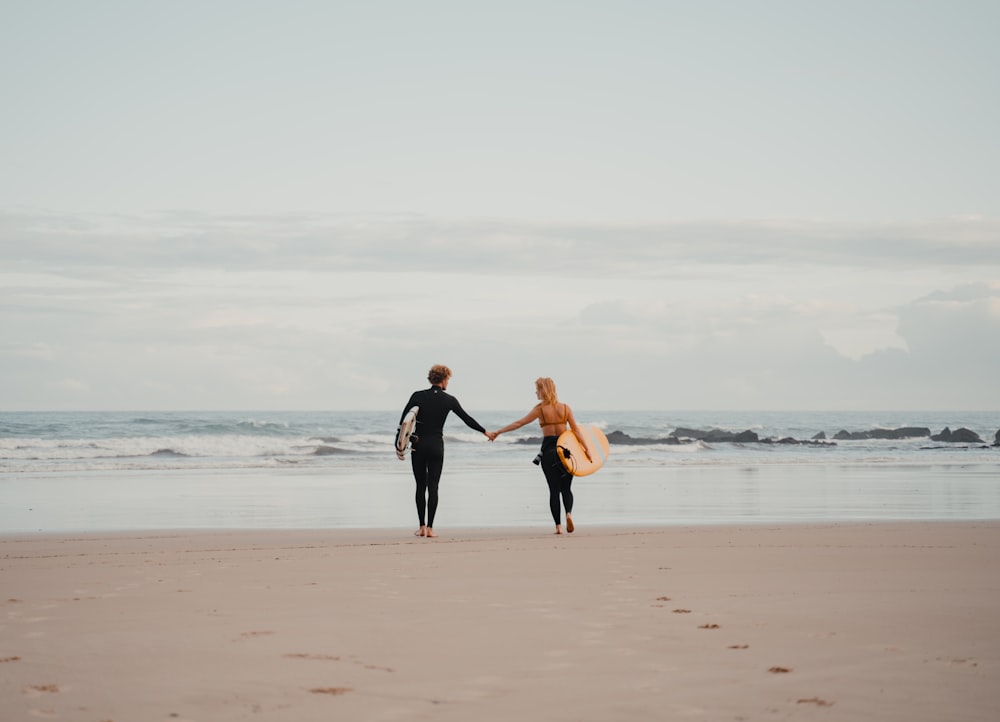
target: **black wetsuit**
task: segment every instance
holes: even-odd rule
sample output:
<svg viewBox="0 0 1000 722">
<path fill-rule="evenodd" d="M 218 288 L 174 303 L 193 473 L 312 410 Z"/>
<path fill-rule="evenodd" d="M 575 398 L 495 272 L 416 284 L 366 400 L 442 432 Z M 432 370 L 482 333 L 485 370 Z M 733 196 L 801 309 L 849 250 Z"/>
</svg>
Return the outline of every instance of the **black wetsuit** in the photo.
<svg viewBox="0 0 1000 722">
<path fill-rule="evenodd" d="M 454 411 L 468 427 L 480 432 L 485 432 L 485 428 L 463 410 L 458 400 L 436 384 L 428 389 L 414 392 L 404 408 L 400 418 L 400 423 L 412 406 L 419 406 L 415 434 L 418 438 L 411 451 L 411 462 L 416 485 L 415 501 L 420 525 L 432 528 L 438 503 L 438 487 L 444 461 L 443 427 L 448 414 Z"/>
<path fill-rule="evenodd" d="M 572 488 L 573 475 L 567 471 L 557 453 L 557 436 L 545 436 L 543 440 L 541 451 L 541 459 L 540 463 L 548 485 L 550 510 L 556 526 L 561 525 L 560 495 L 567 514 L 572 514 L 574 500 Z"/>
<path fill-rule="evenodd" d="M 567 513 L 572 513 L 574 501 L 572 487 L 573 475 L 566 469 L 558 455 L 557 450 L 558 435 L 543 437 L 540 465 L 544 473 L 549 490 L 549 501 L 551 514 L 557 526 L 561 524 L 560 496 Z M 562 418 L 554 422 L 546 422 L 541 408 L 539 414 L 539 422 L 542 427 L 548 424 L 559 424 L 565 428 L 567 421 L 565 409 Z"/>
</svg>

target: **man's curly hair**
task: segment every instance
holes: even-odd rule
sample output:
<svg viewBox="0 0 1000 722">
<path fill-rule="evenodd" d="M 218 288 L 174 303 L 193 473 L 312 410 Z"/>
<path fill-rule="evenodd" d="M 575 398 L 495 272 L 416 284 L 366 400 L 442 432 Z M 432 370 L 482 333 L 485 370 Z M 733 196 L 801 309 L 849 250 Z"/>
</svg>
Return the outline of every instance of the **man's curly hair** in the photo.
<svg viewBox="0 0 1000 722">
<path fill-rule="evenodd" d="M 453 372 L 445 365 L 436 364 L 430 370 L 428 376 L 428 381 L 434 385 L 436 385 L 450 378 Z"/>
</svg>

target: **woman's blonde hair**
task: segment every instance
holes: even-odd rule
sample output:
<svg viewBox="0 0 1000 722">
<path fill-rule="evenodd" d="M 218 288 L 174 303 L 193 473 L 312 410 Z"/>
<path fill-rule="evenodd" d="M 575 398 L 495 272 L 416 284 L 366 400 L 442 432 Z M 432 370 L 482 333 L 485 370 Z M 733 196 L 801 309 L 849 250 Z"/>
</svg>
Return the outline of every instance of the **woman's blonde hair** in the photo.
<svg viewBox="0 0 1000 722">
<path fill-rule="evenodd" d="M 439 384 L 452 376 L 452 371 L 447 366 L 438 364 L 433 366 L 432 366 L 428 374 L 428 381 L 435 385 Z"/>
<path fill-rule="evenodd" d="M 540 377 L 535 381 L 536 390 L 540 392 L 543 404 L 555 404 L 559 403 L 555 383 L 552 378 L 544 377 Z"/>
</svg>

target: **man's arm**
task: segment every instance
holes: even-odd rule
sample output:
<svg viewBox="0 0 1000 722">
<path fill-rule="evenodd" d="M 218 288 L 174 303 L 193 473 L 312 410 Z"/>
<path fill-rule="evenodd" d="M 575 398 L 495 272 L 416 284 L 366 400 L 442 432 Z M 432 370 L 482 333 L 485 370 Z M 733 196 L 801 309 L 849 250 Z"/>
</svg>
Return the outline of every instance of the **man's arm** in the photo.
<svg viewBox="0 0 1000 722">
<path fill-rule="evenodd" d="M 463 409 L 456 397 L 452 397 L 452 409 L 463 421 L 467 426 L 482 433 L 486 433 L 486 429 Z"/>
<path fill-rule="evenodd" d="M 414 392 L 411 396 L 405 407 L 404 407 L 399 419 L 398 426 L 401 425 L 408 411 L 416 404 L 416 400 L 418 393 Z"/>
</svg>

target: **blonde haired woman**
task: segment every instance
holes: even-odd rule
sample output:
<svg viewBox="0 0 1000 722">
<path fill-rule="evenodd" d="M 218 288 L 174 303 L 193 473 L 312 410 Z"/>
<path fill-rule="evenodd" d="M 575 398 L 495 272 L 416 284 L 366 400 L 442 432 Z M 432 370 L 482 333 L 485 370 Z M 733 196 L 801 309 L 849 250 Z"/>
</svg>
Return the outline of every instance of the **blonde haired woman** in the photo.
<svg viewBox="0 0 1000 722">
<path fill-rule="evenodd" d="M 566 528 L 571 534 L 574 530 L 572 512 L 574 499 L 571 487 L 573 477 L 563 466 L 556 449 L 558 436 L 569 427 L 575 433 L 589 460 L 591 456 L 590 450 L 569 405 L 559 402 L 554 381 L 550 378 L 542 377 L 535 381 L 536 395 L 539 401 L 526 416 L 487 435 L 493 440 L 502 433 L 518 429 L 535 420 L 539 422 L 543 435 L 540 457 L 540 464 L 548 484 L 550 510 L 556 526 L 555 534 L 562 534 L 560 496 L 566 513 Z"/>
</svg>

